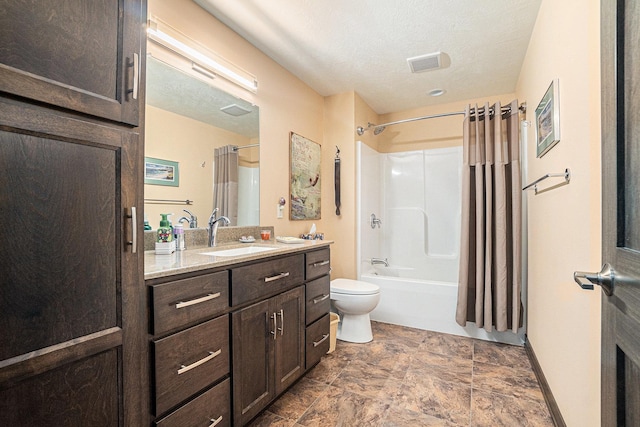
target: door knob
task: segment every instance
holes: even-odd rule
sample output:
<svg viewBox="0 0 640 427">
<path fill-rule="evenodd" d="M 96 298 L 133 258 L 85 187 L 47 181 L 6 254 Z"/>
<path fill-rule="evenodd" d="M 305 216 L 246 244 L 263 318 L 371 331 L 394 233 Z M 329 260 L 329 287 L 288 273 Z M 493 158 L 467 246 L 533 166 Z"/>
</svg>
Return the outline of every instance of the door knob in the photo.
<svg viewBox="0 0 640 427">
<path fill-rule="evenodd" d="M 578 271 L 574 272 L 574 279 L 582 289 L 593 290 L 595 285 L 600 285 L 607 296 L 611 296 L 613 292 L 615 273 L 613 268 L 606 262 L 599 273 L 582 272 Z"/>
</svg>

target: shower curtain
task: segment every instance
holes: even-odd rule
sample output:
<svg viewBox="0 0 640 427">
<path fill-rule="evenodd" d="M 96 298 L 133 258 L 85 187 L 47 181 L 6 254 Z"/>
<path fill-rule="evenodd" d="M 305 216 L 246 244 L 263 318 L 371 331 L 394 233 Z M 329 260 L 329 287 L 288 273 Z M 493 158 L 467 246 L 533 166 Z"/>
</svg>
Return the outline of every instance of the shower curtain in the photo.
<svg viewBox="0 0 640 427">
<path fill-rule="evenodd" d="M 509 112 L 502 114 L 500 102 L 491 107 L 486 103 L 483 108 L 467 106 L 464 122 L 462 196 L 462 221 L 458 297 L 456 316 L 457 323 L 464 327 L 468 320 L 490 332 L 494 327 L 498 331 L 512 330 L 515 334 L 522 320 L 521 296 L 521 186 L 518 100 L 511 102 Z M 491 108 L 496 114 L 489 114 Z"/>
<path fill-rule="evenodd" d="M 218 215 L 226 216 L 230 221 L 230 225 L 237 225 L 238 213 L 238 153 L 234 150 L 235 146 L 229 145 L 218 148 L 214 150 L 214 193 L 213 197 L 214 203 L 214 208 L 219 208 Z"/>
</svg>

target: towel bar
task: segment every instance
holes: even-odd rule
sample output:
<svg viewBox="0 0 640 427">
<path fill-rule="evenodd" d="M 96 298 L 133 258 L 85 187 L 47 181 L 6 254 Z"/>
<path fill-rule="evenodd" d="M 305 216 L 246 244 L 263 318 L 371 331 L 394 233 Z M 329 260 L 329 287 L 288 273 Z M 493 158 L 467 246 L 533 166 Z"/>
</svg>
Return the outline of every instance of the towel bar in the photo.
<svg viewBox="0 0 640 427">
<path fill-rule="evenodd" d="M 570 169 L 567 168 L 563 173 L 549 173 L 541 177 L 529 184 L 522 188 L 523 191 L 533 188 L 536 195 L 539 192 L 537 186 L 539 183 L 549 178 L 558 177 L 564 177 L 565 182 L 558 185 L 565 185 L 569 183 L 571 178 Z"/>
</svg>

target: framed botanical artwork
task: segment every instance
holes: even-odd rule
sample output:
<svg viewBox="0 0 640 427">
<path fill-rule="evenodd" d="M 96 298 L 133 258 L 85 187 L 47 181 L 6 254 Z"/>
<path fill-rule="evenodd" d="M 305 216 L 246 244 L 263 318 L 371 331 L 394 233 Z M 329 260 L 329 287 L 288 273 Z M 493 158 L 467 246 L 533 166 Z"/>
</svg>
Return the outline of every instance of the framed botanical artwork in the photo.
<svg viewBox="0 0 640 427">
<path fill-rule="evenodd" d="M 541 157 L 545 154 L 556 144 L 560 141 L 560 127 L 559 104 L 559 79 L 554 79 L 544 95 L 535 111 L 536 128 L 537 158 Z"/>
<path fill-rule="evenodd" d="M 179 185 L 179 166 L 178 162 L 153 158 L 149 157 L 145 157 L 144 184 L 171 186 L 178 187 Z"/>
<path fill-rule="evenodd" d="M 321 145 L 295 133 L 291 132 L 290 137 L 290 220 L 316 220 L 321 218 Z"/>
</svg>

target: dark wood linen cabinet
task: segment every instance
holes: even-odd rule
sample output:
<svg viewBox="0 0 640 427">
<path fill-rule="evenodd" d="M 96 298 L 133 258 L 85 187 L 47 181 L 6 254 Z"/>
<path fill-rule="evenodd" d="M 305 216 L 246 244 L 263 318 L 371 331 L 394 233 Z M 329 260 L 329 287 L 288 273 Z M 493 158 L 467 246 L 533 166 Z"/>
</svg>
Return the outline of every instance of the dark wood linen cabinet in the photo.
<svg viewBox="0 0 640 427">
<path fill-rule="evenodd" d="M 143 181 L 142 177 L 143 149 L 144 49 L 144 23 L 147 17 L 145 0 L 45 0 L 16 2 L 0 0 L 0 216 L 5 231 L 0 254 L 0 426 L 138 426 L 143 424 L 141 398 L 144 394 L 143 359 L 145 320 L 142 230 Z"/>
</svg>

